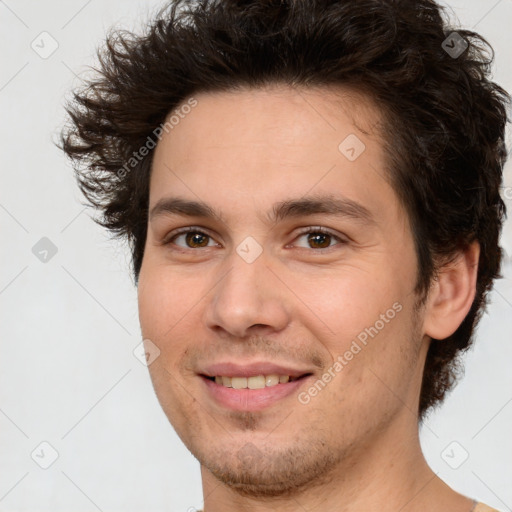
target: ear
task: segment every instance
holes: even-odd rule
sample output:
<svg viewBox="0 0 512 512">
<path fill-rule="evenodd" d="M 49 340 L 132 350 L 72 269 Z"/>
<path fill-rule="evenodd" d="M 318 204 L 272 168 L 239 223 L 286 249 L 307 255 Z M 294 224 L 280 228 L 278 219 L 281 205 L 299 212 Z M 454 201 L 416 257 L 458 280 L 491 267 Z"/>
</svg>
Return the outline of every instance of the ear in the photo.
<svg viewBox="0 0 512 512">
<path fill-rule="evenodd" d="M 434 339 L 442 340 L 453 334 L 463 321 L 470 309 L 476 293 L 476 285 L 480 248 L 479 242 L 475 241 L 463 252 L 459 253 L 455 260 L 447 264 L 440 269 L 438 279 L 434 281 L 430 289 L 426 305 L 424 320 L 424 333 Z"/>
</svg>

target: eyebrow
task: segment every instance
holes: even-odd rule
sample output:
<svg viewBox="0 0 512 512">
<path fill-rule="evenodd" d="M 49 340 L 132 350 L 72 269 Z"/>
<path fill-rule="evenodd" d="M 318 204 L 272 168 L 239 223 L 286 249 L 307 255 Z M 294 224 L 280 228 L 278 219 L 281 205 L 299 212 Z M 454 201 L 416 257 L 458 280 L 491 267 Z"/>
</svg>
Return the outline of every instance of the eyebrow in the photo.
<svg viewBox="0 0 512 512">
<path fill-rule="evenodd" d="M 320 214 L 325 214 L 341 218 L 350 218 L 366 224 L 376 224 L 376 220 L 372 213 L 361 204 L 350 199 L 329 195 L 313 196 L 282 201 L 274 204 L 271 211 L 267 213 L 266 218 L 269 223 L 274 223 L 289 218 L 295 218 Z M 168 215 L 178 215 L 190 217 L 200 217 L 217 221 L 226 224 L 222 214 L 206 203 L 201 201 L 189 200 L 177 197 L 167 197 L 159 200 L 152 208 L 149 215 L 150 221 L 159 216 Z"/>
</svg>

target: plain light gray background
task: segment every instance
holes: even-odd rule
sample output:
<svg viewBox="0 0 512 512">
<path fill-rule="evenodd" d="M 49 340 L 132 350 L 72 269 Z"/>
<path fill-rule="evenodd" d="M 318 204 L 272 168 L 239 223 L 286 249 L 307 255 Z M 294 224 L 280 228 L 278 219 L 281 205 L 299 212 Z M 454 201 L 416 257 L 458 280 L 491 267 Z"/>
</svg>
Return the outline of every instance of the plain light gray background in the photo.
<svg viewBox="0 0 512 512">
<path fill-rule="evenodd" d="M 163 4 L 156 0 L 49 0 L 44 2 L 0 0 L 0 33 L 2 64 L 0 68 L 1 150 L 0 228 L 2 235 L 0 286 L 1 325 L 0 394 L 0 511 L 63 511 L 183 512 L 203 505 L 198 464 L 174 433 L 156 400 L 146 367 L 132 353 L 141 340 L 137 312 L 136 291 L 129 273 L 129 256 L 125 246 L 114 242 L 90 218 L 91 212 L 85 209 L 68 163 L 53 144 L 64 120 L 63 101 L 88 65 L 95 64 L 94 51 L 111 25 L 140 30 L 150 13 Z M 503 268 L 504 278 L 496 283 L 491 305 L 480 324 L 476 345 L 466 358 L 466 375 L 441 409 L 431 416 L 422 430 L 422 443 L 429 463 L 453 488 L 502 510 L 512 510 L 512 377 L 509 364 L 512 360 L 512 263 L 509 257 Z M 460 0 L 448 2 L 464 26 L 473 28 L 489 39 L 496 51 L 494 79 L 510 92 L 512 84 L 511 52 L 512 0 Z M 58 251 L 43 263 L 39 241 L 46 236 Z M 512 212 L 512 171 L 510 162 L 506 170 L 504 195 Z M 512 257 L 512 225 L 507 221 L 502 244 Z"/>
</svg>

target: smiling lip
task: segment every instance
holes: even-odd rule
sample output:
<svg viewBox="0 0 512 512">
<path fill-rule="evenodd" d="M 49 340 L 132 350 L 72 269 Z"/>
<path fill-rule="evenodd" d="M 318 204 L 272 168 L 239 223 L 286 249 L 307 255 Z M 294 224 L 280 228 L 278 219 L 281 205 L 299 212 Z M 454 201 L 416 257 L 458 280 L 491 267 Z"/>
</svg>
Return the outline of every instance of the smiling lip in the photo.
<svg viewBox="0 0 512 512">
<path fill-rule="evenodd" d="M 216 404 L 229 409 L 239 411 L 260 411 L 297 392 L 300 387 L 312 376 L 312 372 L 308 370 L 300 370 L 272 363 L 255 363 L 244 365 L 239 365 L 232 363 L 220 363 L 209 366 L 199 375 L 205 385 L 207 394 Z M 216 376 L 245 377 L 259 376 L 260 375 L 272 375 L 289 376 L 295 380 L 260 389 L 234 389 L 216 383 L 212 378 Z"/>
</svg>

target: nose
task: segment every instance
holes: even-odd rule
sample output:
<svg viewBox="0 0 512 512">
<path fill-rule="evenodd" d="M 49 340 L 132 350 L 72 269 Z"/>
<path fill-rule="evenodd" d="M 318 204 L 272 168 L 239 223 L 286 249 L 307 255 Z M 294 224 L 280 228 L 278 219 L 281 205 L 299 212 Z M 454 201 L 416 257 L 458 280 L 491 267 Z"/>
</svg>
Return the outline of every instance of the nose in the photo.
<svg viewBox="0 0 512 512">
<path fill-rule="evenodd" d="M 228 333 L 232 336 L 241 339 L 253 335 L 265 335 L 283 330 L 289 323 L 291 310 L 290 297 L 290 292 L 269 266 L 263 252 L 253 263 L 248 263 L 234 251 L 227 264 L 224 275 L 214 288 L 205 312 L 207 326 L 211 329 L 221 332 Z"/>
</svg>

